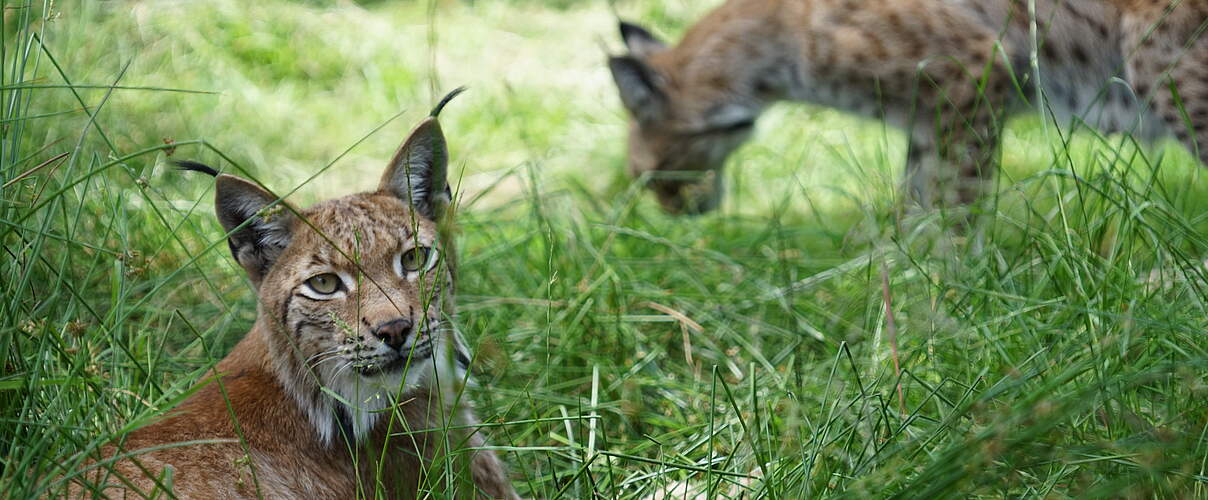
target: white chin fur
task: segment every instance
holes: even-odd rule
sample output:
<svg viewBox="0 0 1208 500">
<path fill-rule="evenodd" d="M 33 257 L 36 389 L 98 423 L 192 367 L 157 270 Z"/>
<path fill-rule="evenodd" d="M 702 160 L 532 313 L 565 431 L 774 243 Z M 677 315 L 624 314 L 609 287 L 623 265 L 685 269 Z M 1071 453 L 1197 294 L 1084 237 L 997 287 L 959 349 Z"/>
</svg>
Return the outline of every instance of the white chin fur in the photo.
<svg viewBox="0 0 1208 500">
<path fill-rule="evenodd" d="M 336 410 L 342 406 L 346 410 L 354 439 L 359 443 L 374 427 L 380 418 L 390 416 L 386 410 L 394 402 L 406 400 L 405 394 L 417 389 L 426 388 L 446 404 L 453 403 L 462 386 L 468 383 L 466 370 L 456 360 L 455 354 L 449 347 L 462 345 L 455 339 L 451 342 L 440 342 L 433 346 L 431 357 L 412 361 L 402 369 L 389 373 L 369 375 L 363 375 L 352 370 L 320 369 L 320 378 L 326 381 L 326 389 L 339 396 L 338 400 L 326 391 L 307 409 L 308 416 L 324 444 L 330 445 L 342 431 L 336 416 Z"/>
</svg>

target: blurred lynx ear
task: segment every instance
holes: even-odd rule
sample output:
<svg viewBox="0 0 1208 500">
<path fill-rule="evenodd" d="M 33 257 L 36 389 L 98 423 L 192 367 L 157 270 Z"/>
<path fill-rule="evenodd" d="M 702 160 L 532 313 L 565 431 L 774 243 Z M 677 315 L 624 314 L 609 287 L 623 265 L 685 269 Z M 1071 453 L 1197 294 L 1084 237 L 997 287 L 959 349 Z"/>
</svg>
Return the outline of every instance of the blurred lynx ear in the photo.
<svg viewBox="0 0 1208 500">
<path fill-rule="evenodd" d="M 231 175 L 221 174 L 211 167 L 196 162 L 182 161 L 176 163 L 179 169 L 199 172 L 216 177 L 215 210 L 220 223 L 228 235 L 228 245 L 235 259 L 246 271 L 257 289 L 274 262 L 290 242 L 296 217 L 283 201 L 271 207 L 278 197 L 247 180 Z"/>
<path fill-rule="evenodd" d="M 435 220 L 440 218 L 451 201 L 451 192 L 447 183 L 448 149 L 437 116 L 446 104 L 465 89 L 460 87 L 444 97 L 427 118 L 417 126 L 392 158 L 379 184 L 379 191 L 389 193 L 408 203 L 424 217 Z"/>
<path fill-rule="evenodd" d="M 609 58 L 609 66 L 619 93 L 622 103 L 639 122 L 648 123 L 656 122 L 666 116 L 667 98 L 660 85 L 660 77 L 651 67 L 641 60 L 632 56 L 614 56 Z"/>
<path fill-rule="evenodd" d="M 656 53 L 667 49 L 667 45 L 658 39 L 649 31 L 641 26 L 623 21 L 619 21 L 619 30 L 623 40 L 630 52 L 630 54 L 639 58 L 646 58 Z"/>
</svg>

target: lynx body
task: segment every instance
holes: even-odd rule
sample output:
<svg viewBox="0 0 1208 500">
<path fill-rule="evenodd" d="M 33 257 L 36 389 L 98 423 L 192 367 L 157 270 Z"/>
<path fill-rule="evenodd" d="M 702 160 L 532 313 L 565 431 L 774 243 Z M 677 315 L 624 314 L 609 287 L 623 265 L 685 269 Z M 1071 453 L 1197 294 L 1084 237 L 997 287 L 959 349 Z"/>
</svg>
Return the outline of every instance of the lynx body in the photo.
<svg viewBox="0 0 1208 500">
<path fill-rule="evenodd" d="M 756 118 L 771 103 L 783 100 L 806 101 L 883 119 L 908 131 L 907 185 L 914 200 L 924 205 L 971 202 L 980 192 L 982 175 L 990 172 L 1004 116 L 1022 109 L 1035 109 L 1038 88 L 1047 96 L 1046 109 L 1064 126 L 1074 117 L 1105 132 L 1127 131 L 1148 139 L 1172 132 L 1198 155 L 1208 136 L 1208 37 L 1198 37 L 1208 16 L 1208 0 L 1036 0 L 1035 16 L 1039 85 L 1032 64 L 1032 20 L 1025 0 L 729 0 L 690 28 L 679 45 L 667 46 L 641 27 L 622 22 L 621 32 L 630 54 L 610 58 L 609 64 L 623 102 L 631 116 L 628 163 L 632 175 L 650 175 L 650 186 L 665 209 L 675 212 L 702 212 L 716 208 L 721 198 L 721 168 L 727 156 L 749 136 Z"/>
</svg>

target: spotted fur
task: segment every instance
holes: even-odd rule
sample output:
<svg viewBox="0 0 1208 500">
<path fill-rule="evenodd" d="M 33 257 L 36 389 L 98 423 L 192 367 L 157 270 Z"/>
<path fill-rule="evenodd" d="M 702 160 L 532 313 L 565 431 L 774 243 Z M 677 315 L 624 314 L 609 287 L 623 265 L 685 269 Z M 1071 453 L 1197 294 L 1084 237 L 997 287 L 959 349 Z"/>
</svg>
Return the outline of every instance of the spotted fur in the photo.
<svg viewBox="0 0 1208 500">
<path fill-rule="evenodd" d="M 688 30 L 680 44 L 667 47 L 645 29 L 623 22 L 620 29 L 630 53 L 608 61 L 622 100 L 631 115 L 628 162 L 631 174 L 650 177 L 650 186 L 666 209 L 676 212 L 702 212 L 716 207 L 721 197 L 721 168 L 728 155 L 748 138 L 755 120 L 770 103 L 783 100 L 808 101 L 882 119 L 908 130 L 907 184 L 914 200 L 923 205 L 969 203 L 979 195 L 999 143 L 1003 117 L 1025 109 L 1035 109 L 1038 88 L 1047 96 L 1046 108 L 1062 125 L 1081 122 L 1107 132 L 1127 131 L 1148 139 L 1172 133 L 1204 160 L 1208 129 L 1208 37 L 1199 36 L 1208 18 L 1208 0 L 1035 0 L 1040 82 L 1031 67 L 1033 48 L 1027 0 L 729 0 Z"/>
<path fill-rule="evenodd" d="M 458 498 L 516 498 L 503 465 L 472 426 L 478 422 L 458 390 L 467 382 L 470 353 L 453 326 L 455 252 L 447 229 L 449 213 L 445 187 L 446 147 L 435 113 L 414 130 L 386 169 L 378 189 L 296 209 L 249 181 L 230 175 L 217 175 L 216 208 L 234 257 L 248 273 L 258 292 L 258 317 L 254 327 L 191 396 L 165 418 L 133 432 L 101 452 L 102 458 L 130 452 L 134 457 L 118 460 L 111 470 L 96 465 L 73 485 L 73 493 L 90 492 L 116 496 L 150 493 L 158 483 L 184 498 L 356 498 L 363 497 L 414 498 L 422 491 L 443 492 Z M 448 454 L 454 454 L 452 473 L 469 479 L 448 481 L 438 476 Z M 333 293 L 312 285 L 315 276 L 334 276 L 340 283 Z M 403 259 L 413 249 L 426 249 L 425 258 Z M 168 444 L 203 441 L 221 442 L 154 449 Z M 210 168 L 190 163 L 182 167 L 210 173 Z"/>
</svg>

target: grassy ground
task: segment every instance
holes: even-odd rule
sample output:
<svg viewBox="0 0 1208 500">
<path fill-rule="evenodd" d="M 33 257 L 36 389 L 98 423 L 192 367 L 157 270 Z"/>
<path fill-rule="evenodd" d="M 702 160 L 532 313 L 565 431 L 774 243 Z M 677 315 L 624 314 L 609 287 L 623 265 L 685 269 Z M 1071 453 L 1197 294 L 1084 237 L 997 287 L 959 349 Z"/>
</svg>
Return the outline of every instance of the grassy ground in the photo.
<svg viewBox="0 0 1208 500">
<path fill-rule="evenodd" d="M 1125 138 L 1066 133 L 1035 118 L 1018 119 L 1007 129 L 998 211 L 981 252 L 952 236 L 944 252 L 926 251 L 934 237 L 896 230 L 890 211 L 904 147 L 901 133 L 830 111 L 784 104 L 761 120 L 756 137 L 729 164 L 730 196 L 720 213 L 696 218 L 668 217 L 622 175 L 624 118 L 603 62 L 605 45 L 619 48 L 606 2 L 576 2 L 554 9 L 535 2 L 445 2 L 419 4 L 216 0 L 211 2 L 5 3 L 0 98 L 0 242 L 0 360 L 0 497 L 44 494 L 58 471 L 127 427 L 161 414 L 248 329 L 256 313 L 251 288 L 227 253 L 210 206 L 211 183 L 169 169 L 168 157 L 200 160 L 248 174 L 304 203 L 371 187 L 386 157 L 441 93 L 459 84 L 471 87 L 443 115 L 460 193 L 461 324 L 477 354 L 475 400 L 496 444 L 504 449 L 518 488 L 529 497 L 637 498 L 676 480 L 746 484 L 748 498 L 890 495 L 1208 497 L 1208 291 L 1203 268 L 1208 182 L 1185 150 L 1164 143 L 1138 150 Z M 624 16 L 648 21 L 673 36 L 714 2 L 629 0 L 614 7 Z"/>
</svg>

